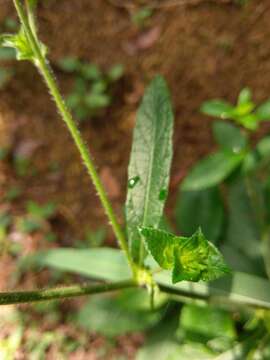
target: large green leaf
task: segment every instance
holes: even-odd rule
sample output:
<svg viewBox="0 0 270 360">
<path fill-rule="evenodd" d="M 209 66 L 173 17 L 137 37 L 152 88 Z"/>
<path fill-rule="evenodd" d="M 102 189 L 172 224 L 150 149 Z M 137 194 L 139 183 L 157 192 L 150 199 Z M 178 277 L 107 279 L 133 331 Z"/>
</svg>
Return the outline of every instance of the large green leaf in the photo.
<svg viewBox="0 0 270 360">
<path fill-rule="evenodd" d="M 112 281 L 116 281 L 131 278 L 131 273 L 128 267 L 126 260 L 121 251 L 110 248 L 84 249 L 79 249 L 63 248 L 61 249 L 55 249 L 40 253 L 36 258 L 36 263 L 42 266 L 47 266 L 62 271 L 76 273 L 81 275 L 90 277 L 95 279 Z"/>
<path fill-rule="evenodd" d="M 184 180 L 182 184 L 182 190 L 189 191 L 200 190 L 208 188 L 216 185 L 220 183 L 228 177 L 239 165 L 243 159 L 243 154 L 238 154 L 226 152 L 218 152 L 203 159 L 195 165 L 187 176 Z"/>
<path fill-rule="evenodd" d="M 268 280 L 257 276 L 236 272 L 233 275 L 225 277 L 209 284 L 201 283 L 193 283 L 185 281 L 179 283 L 174 286 L 171 282 L 171 275 L 169 271 L 163 271 L 155 274 L 155 278 L 159 285 L 176 294 L 183 295 L 192 295 L 204 299 L 213 299 L 217 298 L 221 301 L 227 302 L 228 301 L 239 303 L 243 302 L 254 306 L 270 308 L 270 284 Z M 126 280 L 131 274 L 123 253 L 119 250 L 106 248 L 88 249 L 58 249 L 38 253 L 35 259 L 34 263 L 40 265 L 53 268 L 65 272 L 69 272 L 83 275 L 95 279 L 107 281 L 117 281 Z M 29 264 L 29 257 L 24 260 Z"/>
<path fill-rule="evenodd" d="M 222 256 L 216 247 L 212 243 L 208 242 L 200 230 L 190 237 L 178 237 L 170 233 L 160 230 L 147 227 L 141 228 L 141 233 L 144 237 L 149 251 L 158 264 L 164 269 L 172 269 L 172 282 L 174 283 L 185 280 L 198 282 L 199 280 L 208 281 L 216 279 L 230 272 L 229 268 L 225 264 Z"/>
<path fill-rule="evenodd" d="M 222 149 L 236 153 L 238 153 L 244 150 L 247 145 L 247 138 L 245 134 L 237 127 L 227 122 L 221 121 L 215 121 L 213 125 L 213 135 L 216 142 L 220 145 Z"/>
<path fill-rule="evenodd" d="M 178 230 L 185 236 L 191 236 L 200 226 L 207 239 L 213 242 L 216 242 L 221 232 L 224 215 L 222 200 L 218 189 L 216 188 L 211 188 L 200 191 L 180 191 L 177 202 L 175 216 L 176 214 L 176 222 Z"/>
<path fill-rule="evenodd" d="M 169 92 L 165 81 L 160 77 L 156 77 L 152 82 L 146 92 L 138 112 L 135 130 L 134 131 L 133 142 L 129 167 L 128 172 L 128 191 L 126 203 L 126 212 L 127 228 L 130 247 L 134 261 L 142 260 L 144 256 L 144 247 L 138 232 L 138 226 L 150 226 L 157 227 L 161 219 L 165 201 L 167 197 L 167 192 L 172 154 L 172 145 L 173 115 L 171 105 Z"/>
</svg>

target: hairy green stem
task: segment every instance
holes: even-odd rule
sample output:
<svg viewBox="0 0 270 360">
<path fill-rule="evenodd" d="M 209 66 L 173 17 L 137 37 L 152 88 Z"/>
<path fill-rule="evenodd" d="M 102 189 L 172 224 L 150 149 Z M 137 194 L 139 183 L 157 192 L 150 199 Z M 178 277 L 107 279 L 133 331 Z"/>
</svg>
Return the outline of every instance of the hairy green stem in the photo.
<svg viewBox="0 0 270 360">
<path fill-rule="evenodd" d="M 91 285 L 75 285 L 71 286 L 40 290 L 32 291 L 24 291 L 4 292 L 0 292 L 0 305 L 6 305 L 37 302 L 43 301 L 56 300 L 87 295 L 96 294 L 114 291 L 138 286 L 134 280 L 125 281 L 107 284 Z"/>
<path fill-rule="evenodd" d="M 75 143 L 92 181 L 106 213 L 120 246 L 126 255 L 128 262 L 133 272 L 134 276 L 136 275 L 136 266 L 133 261 L 130 254 L 125 236 L 118 221 L 100 178 L 97 172 L 91 155 L 86 144 L 85 144 L 79 131 L 77 125 L 68 109 L 62 96 L 58 88 L 58 86 L 48 61 L 42 53 L 39 42 L 33 32 L 26 14 L 20 0 L 13 0 L 15 7 L 28 40 L 36 59 L 35 64 L 39 70 L 50 92 L 60 114 L 63 120 L 66 124 Z"/>
</svg>

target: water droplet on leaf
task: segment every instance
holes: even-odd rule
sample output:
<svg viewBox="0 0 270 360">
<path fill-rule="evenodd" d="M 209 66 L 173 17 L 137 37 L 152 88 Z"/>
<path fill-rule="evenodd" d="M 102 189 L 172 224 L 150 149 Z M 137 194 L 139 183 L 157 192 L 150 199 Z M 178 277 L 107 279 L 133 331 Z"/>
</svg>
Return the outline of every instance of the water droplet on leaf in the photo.
<svg viewBox="0 0 270 360">
<path fill-rule="evenodd" d="M 164 201 L 167 197 L 167 190 L 166 189 L 162 189 L 159 194 L 159 199 L 160 201 Z"/>
<path fill-rule="evenodd" d="M 128 180 L 128 188 L 133 189 L 139 181 L 140 179 L 140 177 L 138 176 L 136 176 Z"/>
</svg>

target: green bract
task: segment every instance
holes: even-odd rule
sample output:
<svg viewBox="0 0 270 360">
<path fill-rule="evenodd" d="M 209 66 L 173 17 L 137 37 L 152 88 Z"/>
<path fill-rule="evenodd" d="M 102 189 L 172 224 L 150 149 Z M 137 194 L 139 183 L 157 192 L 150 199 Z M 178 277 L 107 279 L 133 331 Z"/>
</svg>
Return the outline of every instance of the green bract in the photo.
<svg viewBox="0 0 270 360">
<path fill-rule="evenodd" d="M 214 280 L 227 273 L 231 272 L 225 263 L 221 254 L 216 247 L 205 238 L 200 229 L 195 234 L 190 237 L 179 237 L 167 232 L 147 227 L 142 227 L 140 231 L 144 238 L 148 249 L 151 254 L 157 262 L 163 269 L 172 270 L 172 282 L 176 283 L 184 280 L 196 282 L 200 280 L 207 281 Z"/>
<path fill-rule="evenodd" d="M 16 56 L 17 60 L 27 60 L 36 63 L 37 60 L 32 48 L 29 42 L 26 34 L 22 27 L 21 30 L 16 34 L 15 35 L 11 34 L 5 34 L 0 36 L 0 45 L 4 47 L 14 48 L 16 52 Z M 42 44 L 40 44 L 42 52 L 44 56 L 46 55 L 47 51 L 46 47 Z"/>
</svg>

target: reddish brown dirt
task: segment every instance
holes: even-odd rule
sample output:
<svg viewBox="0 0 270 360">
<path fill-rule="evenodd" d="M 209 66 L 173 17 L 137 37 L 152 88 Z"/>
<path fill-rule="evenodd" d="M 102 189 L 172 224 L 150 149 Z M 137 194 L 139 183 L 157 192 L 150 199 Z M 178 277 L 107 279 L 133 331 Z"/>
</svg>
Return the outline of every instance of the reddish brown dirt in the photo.
<svg viewBox="0 0 270 360">
<path fill-rule="evenodd" d="M 253 90 L 256 101 L 263 101 L 270 92 L 270 44 L 268 40 L 270 36 L 270 5 L 268 0 L 252 1 L 245 7 L 236 6 L 233 1 L 224 2 L 214 1 L 199 1 L 195 4 L 178 5 L 155 10 L 145 29 L 139 29 L 130 21 L 130 9 L 114 6 L 110 0 L 87 1 L 49 0 L 41 5 L 38 13 L 41 37 L 48 46 L 53 66 L 62 57 L 75 55 L 82 59 L 97 63 L 105 69 L 116 62 L 125 65 L 125 76 L 116 89 L 116 100 L 102 118 L 84 123 L 81 127 L 84 137 L 91 148 L 96 162 L 116 208 L 120 215 L 125 196 L 127 167 L 136 110 L 145 86 L 155 74 L 160 73 L 167 79 L 172 93 L 175 115 L 175 153 L 172 172 L 171 189 L 168 211 L 172 211 L 178 184 L 194 162 L 213 148 L 210 129 L 212 120 L 201 115 L 198 110 L 203 100 L 220 97 L 234 101 L 241 88 L 248 85 Z M 95 193 L 67 131 L 55 112 L 55 108 L 36 72 L 30 64 L 21 63 L 17 65 L 16 76 L 0 95 L 0 141 L 17 149 L 23 144 L 35 141 L 32 159 L 38 175 L 20 179 L 16 178 L 12 169 L 6 164 L 1 165 L 0 184 L 2 193 L 11 184 L 19 184 L 23 189 L 23 199 L 12 205 L 19 209 L 23 208 L 24 199 L 32 199 L 42 202 L 55 199 L 59 204 L 64 226 L 61 243 L 72 245 L 73 236 L 81 237 L 87 227 L 96 228 L 106 220 Z M 6 16 L 14 16 L 11 1 L 1 1 L 0 23 Z M 69 79 L 55 68 L 63 92 L 68 93 Z M 53 174 L 49 169 L 53 163 L 59 164 L 59 171 Z M 266 124 L 263 131 L 267 131 L 270 127 Z M 114 242 L 111 234 L 109 241 Z"/>
<path fill-rule="evenodd" d="M 105 182 L 113 176 L 120 186 L 120 196 L 114 190 L 115 204 L 119 209 L 124 198 L 126 183 L 126 170 L 136 109 L 145 86 L 156 73 L 162 73 L 168 81 L 172 92 L 176 118 L 175 125 L 175 155 L 172 174 L 172 190 L 174 190 L 189 166 L 211 148 L 210 121 L 198 113 L 199 105 L 207 98 L 222 97 L 232 101 L 243 86 L 250 86 L 254 91 L 256 99 L 261 100 L 269 93 L 270 85 L 267 75 L 269 68 L 268 57 L 270 46 L 266 40 L 270 32 L 268 18 L 270 10 L 266 0 L 241 9 L 233 4 L 224 5 L 201 1 L 197 6 L 175 6 L 168 9 L 156 10 L 146 30 L 140 31 L 131 23 L 128 10 L 114 6 L 106 0 L 93 2 L 83 1 L 70 2 L 62 1 L 48 1 L 39 11 L 40 31 L 43 39 L 50 49 L 51 58 L 54 63 L 62 57 L 75 54 L 80 58 L 98 63 L 105 68 L 115 63 L 123 63 L 126 69 L 125 77 L 119 86 L 117 100 L 104 117 L 82 125 L 83 134 L 94 154 L 96 162 L 101 170 L 106 167 Z M 69 214 L 78 230 L 83 229 L 85 224 L 97 224 L 104 221 L 95 193 L 89 182 L 77 153 L 64 126 L 55 114 L 55 109 L 38 75 L 30 64 L 23 63 L 18 66 L 17 76 L 2 94 L 0 100 L 3 126 L 13 128 L 12 139 L 15 146 L 23 142 L 35 140 L 37 147 L 33 154 L 33 161 L 40 175 L 27 180 L 24 187 L 26 196 L 40 200 L 56 198 Z M 48 173 L 49 164 L 56 162 L 61 166 L 58 177 Z M 63 74 L 58 74 L 63 91 L 68 82 Z M 14 13 L 6 3 L 3 16 Z"/>
</svg>

